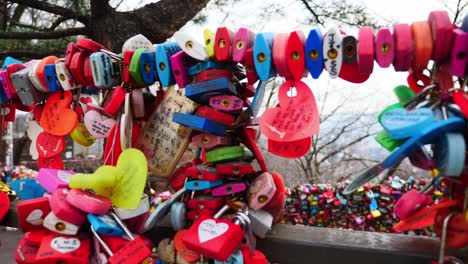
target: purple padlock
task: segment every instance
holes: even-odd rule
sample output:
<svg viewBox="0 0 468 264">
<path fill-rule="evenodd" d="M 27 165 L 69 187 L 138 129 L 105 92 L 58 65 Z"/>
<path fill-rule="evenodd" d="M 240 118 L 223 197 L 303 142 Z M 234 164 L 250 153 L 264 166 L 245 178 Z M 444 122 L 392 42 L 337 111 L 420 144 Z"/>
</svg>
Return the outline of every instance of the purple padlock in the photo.
<svg viewBox="0 0 468 264">
<path fill-rule="evenodd" d="M 241 192 L 246 190 L 246 184 L 241 182 L 237 183 L 229 183 L 212 189 L 212 195 L 215 196 L 225 196 Z"/>
<path fill-rule="evenodd" d="M 69 178 L 76 173 L 70 170 L 59 170 L 53 169 L 41 168 L 38 173 L 36 179 L 41 186 L 49 192 L 51 193 L 55 192 L 58 188 L 68 188 Z"/>
<path fill-rule="evenodd" d="M 183 51 L 180 51 L 172 55 L 170 59 L 172 70 L 173 75 L 179 88 L 184 88 L 184 87 L 192 82 L 192 78 L 189 75 L 187 71 L 188 67 L 188 63 L 187 60 L 189 60 L 189 56 Z"/>
<path fill-rule="evenodd" d="M 412 189 L 409 191 L 398 200 L 394 207 L 393 212 L 399 219 L 404 219 L 406 218 L 419 209 L 425 207 L 433 202 L 431 197 L 425 193 L 421 193 L 414 189 Z"/>
</svg>

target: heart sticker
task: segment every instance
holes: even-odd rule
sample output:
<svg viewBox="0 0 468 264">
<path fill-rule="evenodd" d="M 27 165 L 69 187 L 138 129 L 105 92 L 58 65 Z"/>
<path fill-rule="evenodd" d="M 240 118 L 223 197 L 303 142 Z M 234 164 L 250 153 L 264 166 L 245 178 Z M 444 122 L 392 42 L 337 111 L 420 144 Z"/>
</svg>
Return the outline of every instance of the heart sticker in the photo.
<svg viewBox="0 0 468 264">
<path fill-rule="evenodd" d="M 282 84 L 278 93 L 279 106 L 271 109 L 267 109 L 260 119 L 260 128 L 262 133 L 271 140 L 282 142 L 288 142 L 295 141 L 309 137 L 319 132 L 319 117 L 316 102 L 313 94 L 310 89 L 304 82 L 290 80 Z"/>
<path fill-rule="evenodd" d="M 31 224 L 34 225 L 42 225 L 44 219 L 43 218 L 43 211 L 39 209 L 34 209 L 36 210 L 31 211 L 29 215 L 27 216 L 26 221 Z"/>
<path fill-rule="evenodd" d="M 33 120 L 29 122 L 27 132 L 26 132 L 28 137 L 31 141 L 29 152 L 33 160 L 37 160 L 39 155 L 37 150 L 36 143 L 38 137 L 41 132 L 43 132 L 43 130 L 36 121 Z"/>
<path fill-rule="evenodd" d="M 408 111 L 402 108 L 397 108 L 386 112 L 382 115 L 381 122 L 382 125 L 392 139 L 402 139 L 410 137 L 420 131 L 428 125 L 435 122 L 434 115 L 430 108 L 422 108 L 416 109 L 412 111 Z"/>
<path fill-rule="evenodd" d="M 38 135 L 36 143 L 37 151 L 40 157 L 49 158 L 56 156 L 63 152 L 65 148 L 65 140 L 63 136 L 59 136 L 53 135 L 45 131 L 43 131 Z"/>
<path fill-rule="evenodd" d="M 216 223 L 216 221 L 212 219 L 206 219 L 199 224 L 198 231 L 199 239 L 200 243 L 202 243 L 223 235 L 224 233 L 228 231 L 229 227 L 226 223 Z"/>
<path fill-rule="evenodd" d="M 85 115 L 84 119 L 84 123 L 86 127 L 91 135 L 98 139 L 106 138 L 108 137 L 111 130 L 116 124 L 116 120 L 109 118 L 105 120 L 102 119 L 102 115 L 98 112 L 94 110 L 89 110 Z"/>
<path fill-rule="evenodd" d="M 69 90 L 64 92 L 58 92 L 51 94 L 47 101 L 45 105 L 41 116 L 40 125 L 44 130 L 54 135 L 60 136 L 64 136 L 70 134 L 73 130 L 78 122 L 77 115 L 74 111 L 70 109 L 70 104 L 72 101 L 72 94 Z"/>
<path fill-rule="evenodd" d="M 51 241 L 50 246 L 57 251 L 64 254 L 70 252 L 77 250 L 81 245 L 80 239 L 74 238 L 56 237 Z"/>
</svg>

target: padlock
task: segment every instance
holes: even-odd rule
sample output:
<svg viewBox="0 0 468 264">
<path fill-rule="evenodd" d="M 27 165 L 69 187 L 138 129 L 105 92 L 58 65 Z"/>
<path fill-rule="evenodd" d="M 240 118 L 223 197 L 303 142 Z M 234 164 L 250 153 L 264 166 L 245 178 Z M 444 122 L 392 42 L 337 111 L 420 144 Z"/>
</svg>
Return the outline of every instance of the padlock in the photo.
<svg viewBox="0 0 468 264">
<path fill-rule="evenodd" d="M 117 223 L 124 231 L 127 236 L 132 240 L 128 243 L 118 251 L 114 253 L 110 249 L 106 244 L 100 237 L 91 225 L 91 231 L 96 238 L 109 256 L 108 260 L 110 264 L 117 263 L 139 263 L 141 262 L 151 255 L 151 251 L 145 244 L 141 236 L 135 238 L 130 232 L 127 228 L 115 214 L 111 212 L 110 214 Z"/>
<path fill-rule="evenodd" d="M 188 74 L 191 76 L 197 76 L 205 72 L 212 70 L 220 70 L 227 71 L 225 67 L 221 64 L 216 62 L 216 61 L 209 60 L 209 61 L 200 62 L 188 68 Z M 201 81 L 207 81 L 212 79 L 214 78 L 207 78 L 203 80 Z M 232 77 L 232 72 L 230 72 L 230 77 Z M 198 84 L 199 81 L 194 82 Z M 219 75 L 225 75 L 226 73 L 222 74 Z M 232 78 L 227 78 L 230 79 Z"/>
<path fill-rule="evenodd" d="M 246 151 L 243 146 L 230 146 L 226 147 L 222 147 L 211 150 L 206 152 L 206 162 L 213 163 L 232 161 L 233 160 L 245 158 L 247 155 Z"/>
<path fill-rule="evenodd" d="M 191 221 L 194 221 L 200 218 L 207 217 L 212 217 L 216 214 L 217 210 L 205 209 L 190 209 L 192 210 L 188 210 L 186 214 L 187 219 Z"/>
<path fill-rule="evenodd" d="M 17 180 L 16 180 L 10 183 L 10 188 L 15 191 L 20 200 L 27 200 L 42 197 L 46 191 L 34 178 L 25 178 Z"/>
<path fill-rule="evenodd" d="M 53 169 L 43 168 L 39 170 L 36 179 L 41 186 L 45 188 L 48 192 L 53 193 L 60 188 L 68 188 L 69 178 L 76 173 L 70 170 L 59 170 Z"/>
<path fill-rule="evenodd" d="M 171 224 L 174 230 L 178 231 L 182 229 L 187 225 L 187 221 L 186 214 L 187 207 L 185 203 L 180 201 L 176 201 L 178 202 L 173 203 L 171 207 L 171 213 L 170 211 L 171 219 Z"/>
<path fill-rule="evenodd" d="M 233 126 L 236 118 L 232 115 L 219 111 L 207 106 L 199 106 L 196 111 L 195 115 L 202 117 L 203 117 L 209 120 L 223 125 L 229 127 Z"/>
<path fill-rule="evenodd" d="M 126 92 L 124 88 L 120 86 L 116 86 L 112 91 L 112 92 L 109 97 L 104 100 L 103 105 L 104 112 L 109 116 L 114 116 L 122 105 L 124 103 L 125 99 Z"/>
<path fill-rule="evenodd" d="M 64 188 L 62 189 L 58 189 L 50 196 L 49 200 L 51 208 L 54 214 L 59 218 L 71 223 L 75 225 L 79 225 L 83 224 L 86 220 L 86 213 L 74 207 L 66 200 L 69 190 Z"/>
<path fill-rule="evenodd" d="M 223 181 L 222 180 L 212 181 L 214 182 L 208 181 L 197 180 L 193 180 L 185 183 L 185 189 L 188 191 L 198 191 L 210 189 L 221 185 L 223 184 Z"/>
<path fill-rule="evenodd" d="M 43 226 L 48 229 L 57 233 L 63 234 L 66 235 L 75 235 L 79 232 L 80 226 L 71 223 L 59 218 L 55 215 L 53 211 L 50 211 L 48 215 L 45 218 L 43 222 Z"/>
<path fill-rule="evenodd" d="M 385 68 L 389 67 L 392 63 L 394 59 L 395 54 L 395 50 L 394 39 L 392 34 L 389 28 L 380 28 L 377 32 L 375 38 L 375 56 L 376 60 L 380 67 Z"/>
<path fill-rule="evenodd" d="M 117 224 L 115 220 L 108 214 L 97 215 L 93 214 L 88 214 L 87 217 L 94 231 L 100 234 L 111 236 L 119 237 L 123 235 L 124 233 L 123 229 L 119 226 Z"/>
<path fill-rule="evenodd" d="M 203 46 L 203 42 L 199 41 L 193 36 L 185 32 L 177 31 L 179 32 L 174 33 L 174 38 L 178 44 L 181 49 L 190 57 L 200 61 L 204 61 L 209 59 L 207 52 L 204 45 Z"/>
<path fill-rule="evenodd" d="M 336 78 L 339 74 L 341 70 L 342 62 L 343 55 L 342 48 L 343 37 L 340 31 L 337 27 L 332 27 L 324 34 L 323 41 L 324 67 L 328 71 L 331 78 Z"/>
<path fill-rule="evenodd" d="M 156 53 L 155 53 L 157 69 L 159 78 L 163 87 L 167 87 L 175 83 L 174 76 L 173 78 L 170 57 L 180 51 L 182 50 L 176 42 L 168 42 L 160 44 L 156 47 Z"/>
<path fill-rule="evenodd" d="M 214 263 L 215 264 L 243 264 L 244 262 L 244 258 L 241 251 L 239 250 L 237 250 L 229 256 L 229 258 L 225 261 L 219 261 L 215 260 Z"/>
<path fill-rule="evenodd" d="M 136 83 L 138 87 L 142 87 L 145 86 L 145 82 L 143 80 L 141 72 L 141 65 L 140 63 L 142 54 L 148 51 L 147 49 L 143 48 L 138 48 L 140 49 L 136 49 L 133 55 L 128 69 L 129 69 L 130 74 L 133 79 Z"/>
<path fill-rule="evenodd" d="M 393 62 L 394 70 L 397 71 L 406 71 L 410 68 L 412 61 L 412 57 L 414 47 L 412 34 L 410 26 L 407 24 L 402 23 L 398 24 L 394 24 L 393 35 L 395 42 L 395 57 Z"/>
<path fill-rule="evenodd" d="M 240 27 L 237 31 L 235 35 L 233 40 L 232 51 L 232 61 L 240 63 L 244 63 L 244 59 L 245 51 L 248 49 L 253 47 L 253 45 L 255 38 L 255 33 L 244 27 Z"/>
<path fill-rule="evenodd" d="M 179 87 L 179 88 L 183 88 L 192 82 L 192 76 L 189 75 L 187 70 L 189 67 L 189 60 L 188 56 L 184 51 L 180 51 L 170 57 L 172 72 L 176 82 Z"/>
<path fill-rule="evenodd" d="M 265 238 L 266 234 L 271 230 L 273 222 L 273 216 L 269 213 L 261 209 L 259 210 L 249 210 L 248 215 L 249 219 L 250 219 L 252 231 L 253 231 L 255 235 L 261 238 Z"/>
<path fill-rule="evenodd" d="M 80 50 L 76 44 L 77 43 L 71 42 L 70 41 L 67 45 L 67 46 L 65 54 L 65 58 L 64 62 L 66 67 L 69 68 L 70 66 L 73 55 Z"/>
<path fill-rule="evenodd" d="M 232 82 L 225 78 L 220 78 L 218 79 L 214 79 L 203 82 L 190 84 L 185 87 L 185 95 L 193 101 L 199 104 L 203 104 L 205 105 L 209 104 L 210 98 L 211 96 L 221 94 L 236 95 L 236 89 Z"/>
<path fill-rule="evenodd" d="M 186 173 L 186 175 L 191 177 L 195 179 L 209 181 L 216 181 L 221 180 L 223 179 L 222 175 L 218 174 L 216 168 L 209 166 L 201 164 L 199 165 L 193 166 L 189 168 L 187 168 Z"/>
<path fill-rule="evenodd" d="M 221 124 L 215 122 L 205 118 L 190 114 L 178 112 L 173 113 L 172 121 L 181 125 L 192 128 L 198 130 L 214 134 L 219 136 L 223 136 L 225 132 L 226 128 Z"/>
<path fill-rule="evenodd" d="M 359 28 L 358 39 L 359 44 L 357 48 L 358 63 L 359 71 L 364 74 L 371 74 L 373 70 L 374 60 L 375 56 L 374 39 L 374 29 L 370 26 L 363 26 Z"/>
<path fill-rule="evenodd" d="M 218 95 L 210 97 L 210 100 L 209 105 L 215 109 L 222 111 L 229 112 L 239 112 L 243 110 L 244 104 L 243 100 L 235 96 L 225 95 Z"/>
<path fill-rule="evenodd" d="M 60 82 L 62 88 L 66 91 L 81 88 L 81 84 L 78 84 L 73 78 L 70 72 L 63 62 L 56 62 L 55 67 L 56 73 L 58 77 L 58 81 Z"/>
<path fill-rule="evenodd" d="M 92 70 L 93 81 L 94 85 L 98 88 L 108 88 L 113 86 L 114 82 L 113 78 L 114 72 L 111 57 L 107 54 L 103 52 L 97 52 L 90 55 L 90 62 Z"/>
<path fill-rule="evenodd" d="M 230 183 L 222 185 L 211 190 L 211 194 L 214 196 L 226 196 L 242 192 L 246 190 L 246 184 L 242 182 L 238 182 L 236 183 Z"/>
<path fill-rule="evenodd" d="M 47 229 L 40 229 L 42 230 L 31 231 L 27 232 L 24 237 L 25 239 L 33 245 L 39 247 L 44 237 L 55 233 Z"/>
<path fill-rule="evenodd" d="M 202 133 L 192 137 L 192 144 L 193 144 L 197 147 L 202 148 L 209 149 L 221 146 L 224 146 L 233 144 L 233 140 L 232 137 L 224 136 L 218 136 L 208 133 Z"/>
<path fill-rule="evenodd" d="M 271 174 L 265 171 L 252 181 L 249 187 L 247 194 L 248 203 L 250 208 L 257 210 L 262 208 L 272 199 L 273 195 L 276 191 L 276 186 L 273 179 Z"/>
<path fill-rule="evenodd" d="M 323 60 L 324 55 L 323 52 L 323 35 L 319 28 L 315 28 L 310 31 L 306 41 L 305 49 L 306 59 L 306 65 L 312 77 L 316 79 L 320 76 L 322 71 L 324 67 Z"/>
<path fill-rule="evenodd" d="M 49 235 L 49 236 L 44 237 L 38 250 L 35 263 L 65 263 L 88 264 L 89 258 L 91 251 L 91 243 L 90 238 L 84 235 L 73 236 Z"/>
<path fill-rule="evenodd" d="M 39 249 L 39 246 L 34 244 L 29 241 L 28 241 L 26 237 L 23 237 L 18 243 L 16 247 L 14 258 L 17 263 L 22 264 L 32 264 L 37 263 L 36 260 L 37 253 Z"/>
<path fill-rule="evenodd" d="M 216 165 L 216 170 L 218 174 L 229 176 L 236 176 L 249 175 L 254 173 L 255 171 L 254 167 L 249 163 L 247 162 L 228 162 L 226 163 L 221 163 Z"/>
<path fill-rule="evenodd" d="M 90 53 L 94 53 L 99 51 L 106 50 L 105 46 L 99 43 L 87 38 L 82 37 L 78 39 L 76 43 L 77 47 L 78 47 Z"/>
<path fill-rule="evenodd" d="M 246 224 L 245 220 L 240 216 L 242 213 L 237 212 L 234 218 L 234 222 L 227 219 L 205 218 L 200 218 L 188 229 L 183 238 L 183 242 L 187 248 L 213 259 L 220 261 L 226 261 L 229 257 L 241 243 L 244 235 L 242 228 L 239 224 Z"/>
<path fill-rule="evenodd" d="M 468 32 L 465 32 L 459 29 L 453 29 L 453 41 L 450 58 L 450 64 L 453 74 L 461 78 L 464 76 L 466 69 L 468 61 Z"/>
<path fill-rule="evenodd" d="M 40 103 L 45 99 L 44 94 L 35 89 L 28 76 L 31 69 L 30 67 L 24 69 L 14 73 L 10 76 L 11 82 L 15 90 L 23 105 L 28 106 L 34 105 Z"/>
<path fill-rule="evenodd" d="M 215 197 L 207 195 L 199 195 L 187 201 L 187 207 L 191 209 L 201 209 L 218 210 L 224 203 L 224 199 L 221 197 Z"/>
<path fill-rule="evenodd" d="M 48 199 L 47 197 L 38 198 L 32 199 L 25 201 L 19 201 L 17 207 L 18 214 L 18 218 L 20 225 L 21 230 L 24 232 L 37 230 L 44 229 L 43 225 L 44 219 L 49 213 L 51 211 Z"/>
<path fill-rule="evenodd" d="M 150 208 L 148 195 L 147 194 L 143 194 L 141 198 L 140 202 L 137 208 L 135 209 L 126 209 L 114 207 L 114 211 L 119 218 L 123 220 L 129 219 L 132 218 L 139 216 L 148 212 Z"/>
<path fill-rule="evenodd" d="M 86 191 L 78 189 L 73 189 L 68 192 L 66 197 L 66 201 L 71 205 L 89 214 L 94 214 L 99 215 L 104 214 L 109 211 L 112 206 L 112 201 L 108 198 L 103 196 L 92 194 Z"/>
<path fill-rule="evenodd" d="M 84 76 L 84 66 L 87 55 L 88 56 L 86 52 L 82 51 L 77 51 L 73 56 L 69 67 L 67 67 L 72 75 L 74 80 L 81 85 L 85 86 L 89 85 L 88 84 Z"/>
<path fill-rule="evenodd" d="M 149 85 L 155 83 L 158 79 L 155 58 L 155 51 L 146 51 L 141 54 L 140 63 L 140 71 L 143 81 L 144 82 Z"/>
</svg>

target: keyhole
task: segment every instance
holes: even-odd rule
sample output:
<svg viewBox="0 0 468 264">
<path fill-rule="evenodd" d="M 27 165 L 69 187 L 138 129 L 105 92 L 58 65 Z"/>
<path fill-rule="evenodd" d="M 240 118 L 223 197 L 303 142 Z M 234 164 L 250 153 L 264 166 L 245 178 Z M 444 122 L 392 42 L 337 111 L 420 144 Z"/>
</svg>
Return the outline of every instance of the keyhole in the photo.
<svg viewBox="0 0 468 264">
<path fill-rule="evenodd" d="M 179 70 L 175 70 L 174 73 L 176 76 L 179 76 L 180 72 Z"/>
<path fill-rule="evenodd" d="M 297 95 L 297 89 L 294 87 L 292 87 L 288 90 L 287 95 L 289 97 L 296 97 Z"/>
<path fill-rule="evenodd" d="M 65 76 L 62 72 L 59 76 L 59 77 L 61 81 L 65 81 Z"/>
<path fill-rule="evenodd" d="M 210 45 L 211 41 L 210 37 L 209 39 L 206 39 L 205 43 L 207 46 Z"/>
<path fill-rule="evenodd" d="M 464 52 L 460 52 L 458 53 L 457 53 L 456 57 L 458 60 L 462 60 L 466 58 L 465 57 L 468 55 Z"/>
<path fill-rule="evenodd" d="M 259 203 L 265 203 L 267 201 L 268 197 L 269 196 L 264 195 L 260 195 L 257 200 L 258 200 Z"/>
<path fill-rule="evenodd" d="M 231 193 L 232 192 L 232 188 L 233 187 L 230 186 L 226 187 L 226 191 L 227 193 Z"/>
<path fill-rule="evenodd" d="M 165 64 L 161 62 L 159 65 L 159 68 L 163 71 L 165 71 L 166 67 L 166 65 Z"/>
<path fill-rule="evenodd" d="M 230 103 L 230 100 L 226 98 L 227 99 L 223 99 L 222 101 L 222 105 L 225 107 L 229 107 Z"/>
<path fill-rule="evenodd" d="M 193 42 L 192 41 L 188 41 L 185 43 L 185 47 L 190 50 L 191 49 L 193 48 Z"/>
<path fill-rule="evenodd" d="M 244 42 L 242 41 L 238 41 L 236 44 L 236 48 L 238 49 L 242 49 L 244 46 Z"/>
<path fill-rule="evenodd" d="M 199 179 L 203 179 L 203 174 L 201 172 L 197 172 L 199 173 L 197 174 Z"/>
<path fill-rule="evenodd" d="M 355 45 L 346 45 L 345 48 L 345 54 L 347 57 L 351 57 L 355 55 Z"/>
<path fill-rule="evenodd" d="M 338 54 L 337 50 L 335 49 L 330 49 L 329 51 L 328 49 L 327 55 L 329 59 L 333 59 L 332 60 L 337 58 Z"/>
<path fill-rule="evenodd" d="M 204 205 L 201 201 L 199 204 L 199 209 L 204 209 Z"/>
<path fill-rule="evenodd" d="M 218 43 L 218 47 L 220 48 L 224 48 L 226 45 L 227 44 L 225 39 L 221 39 Z"/>
<path fill-rule="evenodd" d="M 150 65 L 146 63 L 145 65 L 144 63 L 144 68 L 145 72 L 150 73 L 151 69 Z"/>
<path fill-rule="evenodd" d="M 198 182 L 197 181 L 196 183 L 195 181 L 194 186 L 197 190 L 199 186 Z"/>
<path fill-rule="evenodd" d="M 309 57 L 313 60 L 317 60 L 319 56 L 319 54 L 317 50 L 314 49 L 309 52 Z"/>
<path fill-rule="evenodd" d="M 240 172 L 240 168 L 239 167 L 235 167 L 233 170 L 234 175 L 235 174 L 239 174 Z"/>
<path fill-rule="evenodd" d="M 51 76 L 47 76 L 47 78 L 48 82 L 52 82 L 52 77 Z"/>
<path fill-rule="evenodd" d="M 202 140 L 202 143 L 205 145 L 209 143 L 209 138 L 206 136 L 204 136 Z"/>
<path fill-rule="evenodd" d="M 384 53 L 388 53 L 390 50 L 390 45 L 388 43 L 384 43 L 381 47 L 381 52 Z"/>
<path fill-rule="evenodd" d="M 301 56 L 299 52 L 297 51 L 293 51 L 295 52 L 292 52 L 290 56 L 292 60 L 297 61 L 301 58 Z"/>
<path fill-rule="evenodd" d="M 64 231 L 66 226 L 65 225 L 64 223 L 60 222 L 59 222 L 55 224 L 55 229 L 59 231 Z"/>
<path fill-rule="evenodd" d="M 263 53 L 259 53 L 257 56 L 257 60 L 261 63 L 265 62 L 266 60 L 266 55 Z"/>
</svg>

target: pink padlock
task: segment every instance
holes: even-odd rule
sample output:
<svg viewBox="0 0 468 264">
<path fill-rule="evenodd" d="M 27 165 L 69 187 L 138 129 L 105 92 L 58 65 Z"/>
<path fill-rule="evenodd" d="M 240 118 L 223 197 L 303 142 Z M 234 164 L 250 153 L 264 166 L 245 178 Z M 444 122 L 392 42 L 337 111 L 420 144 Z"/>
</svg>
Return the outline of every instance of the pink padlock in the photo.
<svg viewBox="0 0 468 264">
<path fill-rule="evenodd" d="M 180 51 L 173 55 L 172 55 L 170 59 L 172 70 L 173 75 L 179 88 L 184 88 L 184 87 L 192 82 L 192 77 L 188 74 L 187 70 L 189 66 L 188 63 L 189 57 L 184 51 Z"/>
<path fill-rule="evenodd" d="M 238 182 L 240 183 L 231 183 L 225 184 L 216 188 L 212 189 L 212 196 L 226 196 L 241 192 L 245 190 L 246 188 L 246 184 L 242 182 Z"/>
<path fill-rule="evenodd" d="M 450 58 L 450 63 L 453 75 L 458 77 L 463 78 L 465 73 L 468 62 L 468 32 L 465 32 L 459 29 L 453 29 L 453 39 L 452 50 Z"/>
<path fill-rule="evenodd" d="M 112 202 L 109 198 L 89 193 L 89 192 L 78 189 L 71 189 L 66 197 L 66 201 L 71 205 L 79 209 L 84 212 L 99 215 L 104 214 L 108 212 L 112 206 Z"/>
<path fill-rule="evenodd" d="M 358 39 L 358 46 L 357 50 L 358 62 L 359 71 L 364 74 L 371 74 L 373 70 L 374 60 L 374 34 L 372 26 L 363 26 L 359 28 Z"/>
<path fill-rule="evenodd" d="M 239 28 L 234 37 L 232 51 L 232 60 L 235 62 L 243 62 L 244 58 L 244 55 L 246 50 L 253 47 L 253 45 L 255 38 L 255 33 L 246 28 L 242 27 L 240 28 Z"/>
<path fill-rule="evenodd" d="M 424 193 L 421 193 L 414 189 L 412 189 L 400 198 L 394 207 L 393 212 L 398 218 L 402 220 L 406 218 L 419 209 L 424 207 L 432 203 L 432 198 L 428 195 Z"/>
<path fill-rule="evenodd" d="M 272 175 L 268 172 L 264 172 L 254 179 L 250 185 L 247 194 L 247 196 L 249 207 L 255 210 L 258 210 L 262 208 L 271 200 L 273 196 L 276 191 L 276 186 L 273 179 Z"/>
<path fill-rule="evenodd" d="M 244 105 L 244 101 L 241 99 L 235 96 L 227 95 L 218 95 L 210 97 L 210 106 L 217 110 L 219 110 L 229 112 L 237 112 L 242 110 Z"/>
<path fill-rule="evenodd" d="M 389 28 L 380 28 L 377 32 L 375 38 L 375 54 L 376 60 L 379 66 L 385 68 L 389 67 L 393 62 L 395 53 L 394 48 L 394 39 L 391 32 Z"/>
<path fill-rule="evenodd" d="M 41 186 L 45 188 L 48 192 L 52 193 L 56 191 L 57 189 L 62 188 L 68 188 L 69 178 L 76 173 L 70 170 L 60 170 L 44 168 L 41 168 L 38 173 L 36 179 Z"/>
<path fill-rule="evenodd" d="M 62 189 L 57 189 L 57 191 L 50 196 L 49 201 L 51 208 L 53 212 L 57 217 L 66 221 L 72 224 L 79 225 L 83 224 L 87 220 L 86 213 L 74 207 L 69 203 L 66 200 L 69 190 L 64 188 Z"/>
</svg>

